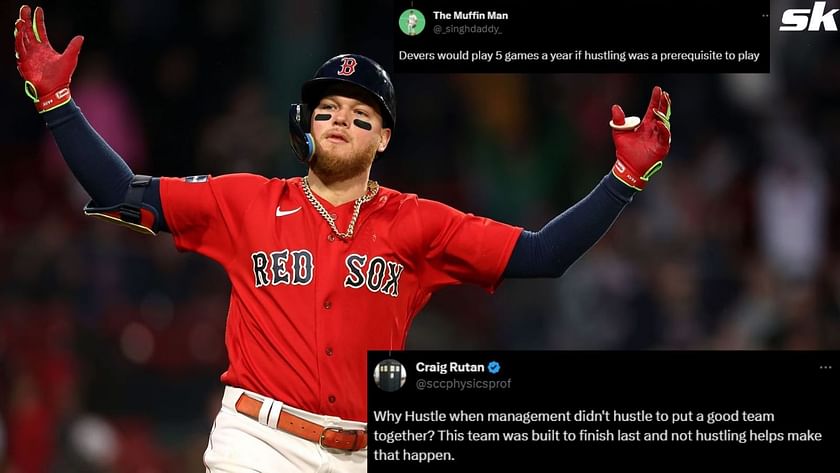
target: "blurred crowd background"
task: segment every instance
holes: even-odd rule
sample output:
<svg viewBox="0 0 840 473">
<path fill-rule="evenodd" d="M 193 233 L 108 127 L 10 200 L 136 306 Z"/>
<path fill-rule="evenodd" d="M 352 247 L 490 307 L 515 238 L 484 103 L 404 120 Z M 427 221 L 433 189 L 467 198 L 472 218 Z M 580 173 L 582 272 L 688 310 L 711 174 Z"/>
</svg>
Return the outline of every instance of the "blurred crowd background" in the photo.
<svg viewBox="0 0 840 473">
<path fill-rule="evenodd" d="M 373 169 L 373 178 L 387 186 L 444 202 L 463 210 L 534 230 L 587 194 L 609 170 L 615 158 L 608 123 L 610 105 L 620 103 L 629 114 L 641 114 L 655 83 L 669 91 L 674 101 L 672 151 L 662 171 L 623 213 L 610 232 L 559 280 L 506 280 L 492 298 L 476 287 L 443 289 L 417 318 L 407 342 L 410 349 L 586 349 L 815 350 L 840 348 L 840 266 L 838 190 L 840 175 L 840 35 L 772 33 L 772 74 L 437 75 L 393 74 L 398 96 L 398 119 L 390 149 Z M 0 472 L 199 472 L 208 432 L 220 398 L 219 374 L 225 369 L 224 326 L 230 285 L 220 266 L 193 255 L 177 254 L 169 234 L 147 237 L 81 215 L 87 196 L 70 175 L 15 71 L 12 34 L 0 49 L 0 334 Z M 90 122 L 138 173 L 171 176 L 249 172 L 285 177 L 305 174 L 288 147 L 287 104 L 297 100 L 301 85 L 325 59 L 346 51 L 367 54 L 392 71 L 392 1 L 115 0 L 42 1 L 52 43 L 62 50 L 75 33 L 86 35 L 72 93 Z M 3 0 L 0 19 L 10 33 L 20 4 Z M 792 3 L 774 1 L 772 22 Z"/>
</svg>

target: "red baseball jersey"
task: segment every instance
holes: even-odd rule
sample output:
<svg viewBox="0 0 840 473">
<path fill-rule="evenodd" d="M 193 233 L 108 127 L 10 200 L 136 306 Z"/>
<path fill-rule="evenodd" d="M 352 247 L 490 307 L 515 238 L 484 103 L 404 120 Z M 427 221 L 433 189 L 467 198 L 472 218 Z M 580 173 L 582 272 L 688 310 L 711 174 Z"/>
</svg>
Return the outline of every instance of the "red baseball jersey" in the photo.
<svg viewBox="0 0 840 473">
<path fill-rule="evenodd" d="M 362 206 L 351 240 L 338 238 L 302 191 L 302 178 L 271 179 L 247 173 L 215 177 L 161 178 L 161 197 L 165 218 L 179 250 L 196 252 L 214 259 L 226 269 L 232 285 L 225 340 L 230 365 L 221 377 L 223 383 L 257 392 L 304 410 L 360 421 L 367 419 L 367 350 L 402 350 L 412 318 L 422 309 L 434 291 L 449 284 L 474 283 L 492 292 L 498 284 L 522 229 L 464 213 L 440 203 L 381 187 L 376 197 Z M 354 201 L 336 207 L 319 198 L 324 208 L 334 216 L 339 231 L 345 231 L 352 217 Z"/>
</svg>

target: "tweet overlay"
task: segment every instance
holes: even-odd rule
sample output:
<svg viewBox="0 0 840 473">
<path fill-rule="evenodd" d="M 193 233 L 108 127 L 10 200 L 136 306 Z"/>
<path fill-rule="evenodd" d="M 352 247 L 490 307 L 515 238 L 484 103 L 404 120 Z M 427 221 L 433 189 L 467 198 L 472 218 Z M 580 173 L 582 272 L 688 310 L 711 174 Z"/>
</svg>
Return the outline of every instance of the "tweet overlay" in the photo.
<svg viewBox="0 0 840 473">
<path fill-rule="evenodd" d="M 561 454 L 565 462 L 584 460 L 587 466 L 638 466 L 650 471 L 652 454 L 680 454 L 698 463 L 715 458 L 770 461 L 797 456 L 814 460 L 831 457 L 840 447 L 840 406 L 838 402 L 839 352 L 473 352 L 409 351 L 405 352 L 369 352 L 368 457 L 370 472 L 411 471 L 496 471 L 500 454 L 547 465 Z"/>
<path fill-rule="evenodd" d="M 395 41 L 394 62 L 396 72 L 422 73 L 503 72 L 515 73 L 568 72 L 698 72 L 769 73 L 769 43 L 770 11 L 769 0 L 745 0 L 736 2 L 715 0 L 689 4 L 664 0 L 640 0 L 632 2 L 525 2 L 517 0 L 399 0 L 395 5 L 392 26 Z"/>
</svg>

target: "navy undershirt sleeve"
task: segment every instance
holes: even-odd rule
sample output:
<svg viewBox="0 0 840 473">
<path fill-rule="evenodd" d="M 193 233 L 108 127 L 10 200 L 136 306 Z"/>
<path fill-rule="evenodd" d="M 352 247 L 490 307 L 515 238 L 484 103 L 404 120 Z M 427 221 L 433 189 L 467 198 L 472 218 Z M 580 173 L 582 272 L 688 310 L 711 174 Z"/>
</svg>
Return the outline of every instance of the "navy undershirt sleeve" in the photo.
<svg viewBox="0 0 840 473">
<path fill-rule="evenodd" d="M 43 117 L 55 140 L 64 159 L 78 181 L 90 196 L 97 207 L 110 207 L 124 202 L 128 188 L 134 176 L 133 172 L 120 156 L 107 144 L 88 122 L 75 102 L 72 101 L 66 105 L 45 113 Z M 160 220 L 157 224 L 159 230 L 168 231 L 163 215 L 160 194 L 160 181 L 155 177 L 149 187 L 144 190 L 143 203 L 155 208 Z"/>
<path fill-rule="evenodd" d="M 505 278 L 559 277 L 607 232 L 623 209 L 632 199 L 636 192 L 609 173 L 601 181 L 589 195 L 549 222 L 539 232 L 523 231 L 514 248 L 504 274 Z"/>
</svg>

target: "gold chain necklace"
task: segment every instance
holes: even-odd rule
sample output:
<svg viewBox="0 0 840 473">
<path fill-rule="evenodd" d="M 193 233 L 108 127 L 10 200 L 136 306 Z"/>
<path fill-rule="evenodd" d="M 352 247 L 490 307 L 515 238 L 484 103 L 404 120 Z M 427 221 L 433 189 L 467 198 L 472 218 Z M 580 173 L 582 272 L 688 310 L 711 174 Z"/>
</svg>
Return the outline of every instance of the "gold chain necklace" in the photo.
<svg viewBox="0 0 840 473">
<path fill-rule="evenodd" d="M 339 232 L 334 219 L 318 200 L 316 199 L 311 191 L 307 175 L 302 178 L 303 189 L 304 193 L 309 201 L 313 206 L 327 222 L 330 226 L 332 230 L 340 239 L 345 240 L 350 239 L 354 232 L 354 227 L 360 212 L 361 205 L 373 199 L 377 194 L 379 190 L 379 186 L 376 181 L 368 180 L 366 193 L 355 201 L 354 210 L 352 217 L 347 230 L 345 233 Z"/>
</svg>

